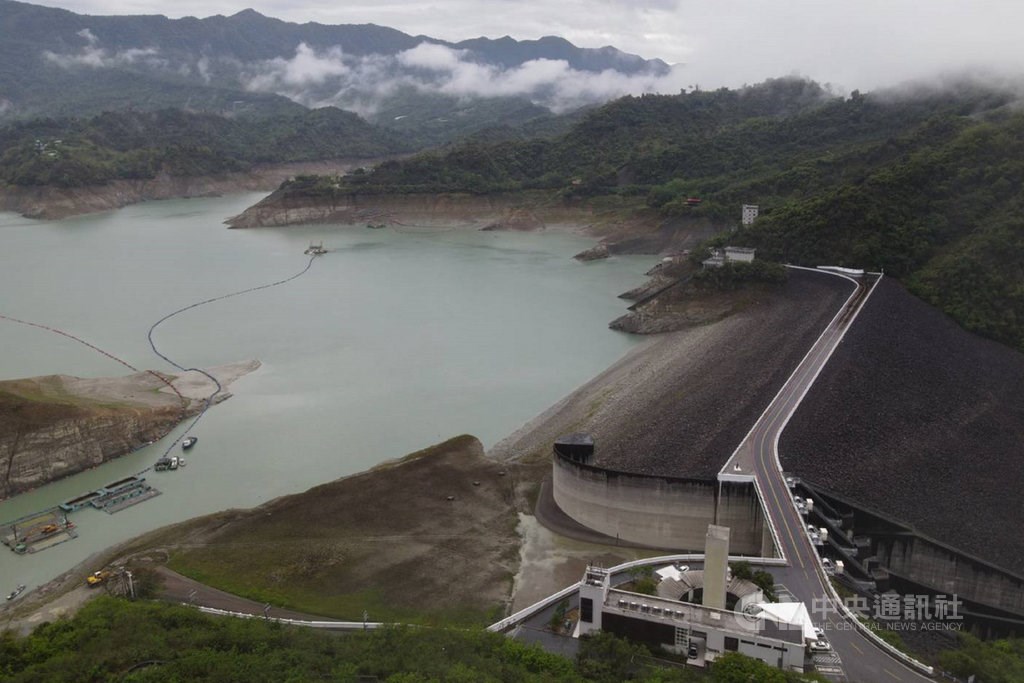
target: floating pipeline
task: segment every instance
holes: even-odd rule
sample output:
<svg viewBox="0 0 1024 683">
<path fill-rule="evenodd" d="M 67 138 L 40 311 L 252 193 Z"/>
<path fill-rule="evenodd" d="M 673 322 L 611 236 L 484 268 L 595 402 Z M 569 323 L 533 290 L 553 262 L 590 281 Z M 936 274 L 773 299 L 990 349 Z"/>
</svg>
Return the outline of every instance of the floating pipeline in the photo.
<svg viewBox="0 0 1024 683">
<path fill-rule="evenodd" d="M 215 384 L 215 389 L 205 400 L 204 406 L 184 431 L 183 435 L 189 433 L 199 422 L 213 403 L 213 399 L 224 389 L 214 376 L 200 368 L 186 368 L 173 360 L 159 350 L 153 337 L 155 329 L 166 321 L 184 312 L 209 304 L 245 294 L 286 284 L 300 277 L 308 272 L 319 253 L 313 253 L 310 257 L 305 267 L 301 270 L 288 278 L 230 293 L 193 303 L 171 312 L 155 322 L 150 328 L 147 334 L 148 341 L 154 353 L 175 368 L 184 372 L 195 371 L 209 378 Z M 162 457 L 167 457 L 171 451 L 180 441 L 182 437 L 177 437 L 166 449 Z M 145 469 L 136 474 L 141 475 L 151 470 L 152 466 Z"/>
<path fill-rule="evenodd" d="M 174 367 L 184 372 L 194 371 L 204 375 L 214 383 L 215 389 L 205 400 L 203 408 L 187 427 L 185 433 L 193 429 L 212 404 L 214 398 L 224 389 L 214 376 L 201 368 L 187 368 L 177 363 L 158 349 L 153 334 L 157 327 L 171 318 L 189 310 L 208 304 L 249 293 L 282 285 L 297 279 L 308 272 L 318 254 L 312 254 L 302 270 L 287 278 L 197 302 L 173 311 L 157 321 L 148 329 L 147 338 L 154 353 Z M 57 334 L 89 348 L 136 373 L 143 372 L 123 359 L 67 331 L 44 324 L 0 314 L 0 319 Z M 57 507 L 38 512 L 15 521 L 59 511 L 65 515 L 87 506 L 104 508 L 96 503 L 107 492 L 103 488 L 66 501 Z M 157 490 L 146 484 L 134 486 L 131 494 L 106 511 L 114 512 L 159 494 Z M 156 371 L 145 370 L 166 385 L 178 396 L 182 409 L 182 417 L 178 422 L 185 419 L 188 401 L 168 379 Z M 78 536 L 70 522 L 61 531 L 68 536 L 67 541 Z M 17 539 L 16 534 L 11 534 L 11 538 L 1 539 L 14 549 Z M 154 468 L 150 465 L 128 479 L 137 479 Z M 180 441 L 180 436 L 164 452 L 165 458 Z M 163 439 L 176 428 L 177 422 L 157 439 Z M 15 523 L 9 522 L 1 526 L 9 526 Z"/>
</svg>

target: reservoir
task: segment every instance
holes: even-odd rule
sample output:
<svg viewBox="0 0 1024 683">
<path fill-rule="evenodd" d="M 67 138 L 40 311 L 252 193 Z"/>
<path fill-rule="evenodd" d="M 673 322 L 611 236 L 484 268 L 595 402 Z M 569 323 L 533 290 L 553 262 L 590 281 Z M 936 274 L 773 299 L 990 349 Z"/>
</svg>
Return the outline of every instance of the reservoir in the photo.
<svg viewBox="0 0 1024 683">
<path fill-rule="evenodd" d="M 473 433 L 489 447 L 611 364 L 639 339 L 606 328 L 628 305 L 616 295 L 640 284 L 655 258 L 632 256 L 580 264 L 570 257 L 595 241 L 566 233 L 485 232 L 437 228 L 370 229 L 327 225 L 230 231 L 220 222 L 259 200 L 262 195 L 246 194 L 219 198 L 150 202 L 112 212 L 47 223 L 0 212 L 0 313 L 66 330 L 142 369 L 175 371 L 151 351 L 146 334 L 154 321 L 187 304 L 290 277 L 306 266 L 305 248 L 320 241 L 331 252 L 316 259 L 308 273 L 289 283 L 191 309 L 159 326 L 154 337 L 161 351 L 185 367 L 203 367 L 257 358 L 263 367 L 232 385 L 233 398 L 211 409 L 192 432 L 200 439 L 183 469 L 145 475 L 164 494 L 113 515 L 90 508 L 73 514 L 79 538 L 33 555 L 18 556 L 0 546 L 0 590 L 24 583 L 33 588 L 106 547 L 157 527 L 226 508 L 251 506 L 357 472 L 461 433 Z M 122 365 L 58 335 L 0 320 L 0 379 L 58 374 L 90 377 L 126 374 Z M 130 475 L 152 464 L 167 446 L 158 443 L 100 467 L 0 502 L 0 522 L 17 518 Z"/>
</svg>

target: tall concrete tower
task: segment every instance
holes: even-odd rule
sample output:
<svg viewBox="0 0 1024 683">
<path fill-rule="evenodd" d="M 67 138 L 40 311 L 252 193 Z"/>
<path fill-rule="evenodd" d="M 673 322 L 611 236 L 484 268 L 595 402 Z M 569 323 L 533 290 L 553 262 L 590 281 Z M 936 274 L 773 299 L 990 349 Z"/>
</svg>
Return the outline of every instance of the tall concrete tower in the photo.
<svg viewBox="0 0 1024 683">
<path fill-rule="evenodd" d="M 578 628 L 578 635 L 584 635 L 592 631 L 599 631 L 602 627 L 602 610 L 605 599 L 610 588 L 610 572 L 606 569 L 588 565 L 583 580 L 579 585 L 580 613 Z"/>
<path fill-rule="evenodd" d="M 704 576 L 703 605 L 710 608 L 725 609 L 726 603 L 726 591 L 728 567 L 729 544 L 730 528 L 709 524 L 706 537 Z"/>
</svg>

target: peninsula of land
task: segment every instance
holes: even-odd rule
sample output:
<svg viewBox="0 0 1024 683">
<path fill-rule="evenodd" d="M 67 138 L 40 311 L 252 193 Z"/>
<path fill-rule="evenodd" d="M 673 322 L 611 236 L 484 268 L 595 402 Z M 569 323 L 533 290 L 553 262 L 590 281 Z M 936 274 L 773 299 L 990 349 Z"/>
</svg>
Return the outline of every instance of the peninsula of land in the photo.
<svg viewBox="0 0 1024 683">
<path fill-rule="evenodd" d="M 226 389 L 236 380 L 256 370 L 260 361 L 252 360 L 213 367 L 207 370 L 222 386 L 220 393 L 209 378 L 197 371 L 169 374 L 145 371 L 119 377 L 89 378 L 55 375 L 0 381 L 0 499 L 5 498 L 73 474 L 134 451 L 162 438 L 183 420 L 203 409 L 208 399 L 216 403 L 231 397 Z"/>
</svg>

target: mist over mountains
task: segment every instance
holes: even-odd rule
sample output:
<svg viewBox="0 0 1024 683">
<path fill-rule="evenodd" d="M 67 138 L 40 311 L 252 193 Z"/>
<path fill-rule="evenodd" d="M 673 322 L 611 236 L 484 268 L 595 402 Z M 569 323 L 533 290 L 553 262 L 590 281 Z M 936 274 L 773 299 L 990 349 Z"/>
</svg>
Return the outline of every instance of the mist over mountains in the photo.
<svg viewBox="0 0 1024 683">
<path fill-rule="evenodd" d="M 517 120 L 551 111 L 557 113 L 627 94 L 676 89 L 677 72 L 660 60 L 649 60 L 611 48 L 581 49 L 560 38 L 548 37 L 533 41 L 479 38 L 453 43 L 373 25 L 292 24 L 246 10 L 229 17 L 167 19 L 162 16 L 90 16 L 8 0 L 0 0 L 0 119 L 50 115 L 82 115 L 125 106 L 147 109 L 178 107 L 231 115 L 273 115 L 304 107 L 339 106 L 381 123 L 395 123 L 411 117 L 457 115 L 485 99 L 501 99 Z"/>
</svg>

